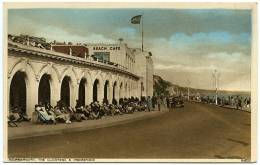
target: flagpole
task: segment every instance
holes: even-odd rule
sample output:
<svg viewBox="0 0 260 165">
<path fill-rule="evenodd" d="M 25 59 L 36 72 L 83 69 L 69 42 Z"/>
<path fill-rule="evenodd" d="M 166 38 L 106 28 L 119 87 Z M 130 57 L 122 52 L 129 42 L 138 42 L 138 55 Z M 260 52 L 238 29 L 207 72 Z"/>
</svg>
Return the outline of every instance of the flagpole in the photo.
<svg viewBox="0 0 260 165">
<path fill-rule="evenodd" d="M 142 23 L 142 53 L 143 51 L 143 34 L 144 36 L 143 29 L 143 24 L 144 18 L 142 14 L 142 16 L 143 18 L 141 19 Z"/>
<path fill-rule="evenodd" d="M 131 23 L 134 24 L 138 24 L 142 27 L 140 27 L 141 35 L 141 43 L 142 41 L 141 45 L 142 43 L 141 47 L 142 53 L 144 51 L 143 40 L 144 42 L 144 38 L 143 23 L 144 22 L 143 15 L 145 14 L 140 14 L 142 15 L 137 15 L 133 17 L 132 16 Z M 141 24 L 143 25 L 140 25 Z"/>
</svg>

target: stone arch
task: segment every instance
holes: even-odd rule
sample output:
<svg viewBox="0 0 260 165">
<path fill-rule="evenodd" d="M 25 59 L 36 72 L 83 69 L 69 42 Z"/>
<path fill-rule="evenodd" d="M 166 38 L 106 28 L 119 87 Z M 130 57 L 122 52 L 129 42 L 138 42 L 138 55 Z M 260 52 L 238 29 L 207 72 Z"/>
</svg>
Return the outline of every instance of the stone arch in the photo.
<svg viewBox="0 0 260 165">
<path fill-rule="evenodd" d="M 43 75 L 46 74 L 50 75 L 51 77 L 51 81 L 58 81 L 59 79 L 59 75 L 58 71 L 54 68 L 53 64 L 49 63 L 45 65 L 40 69 L 40 70 L 38 74 L 39 81 Z"/>
<path fill-rule="evenodd" d="M 72 72 L 72 67 L 70 67 L 64 70 L 60 80 L 61 82 L 63 80 L 65 76 L 69 76 L 71 79 L 73 85 L 75 85 L 77 82 L 77 78 L 73 71 Z"/>
<path fill-rule="evenodd" d="M 94 101 L 99 101 L 100 94 L 99 90 L 100 92 L 100 87 L 101 85 L 99 79 L 95 79 L 94 83 L 93 84 L 93 101 L 96 102 Z"/>
<path fill-rule="evenodd" d="M 118 80 L 118 76 L 114 74 L 111 74 L 111 78 L 113 81 L 113 82 L 117 80 Z"/>
<path fill-rule="evenodd" d="M 92 84 L 94 84 L 94 82 L 97 78 L 99 80 L 100 84 L 103 84 L 103 79 L 101 75 L 100 74 L 96 74 L 92 79 Z"/>
<path fill-rule="evenodd" d="M 87 80 L 87 83 L 92 83 L 92 78 L 90 73 L 89 72 L 89 71 L 82 70 L 81 74 L 79 75 L 78 79 L 79 81 L 77 82 L 79 83 L 80 80 L 81 82 L 82 77 L 83 78 Z"/>
<path fill-rule="evenodd" d="M 123 91 L 124 85 L 122 84 L 125 84 L 121 81 L 120 80 L 119 87 L 119 99 L 123 98 L 124 96 L 123 95 Z"/>
<path fill-rule="evenodd" d="M 90 73 L 89 70 L 82 70 L 80 75 L 79 76 L 78 80 L 78 84 L 80 87 L 80 83 L 82 79 L 85 79 L 85 104 L 90 104 L 92 101 L 93 85 L 92 78 Z M 80 93 L 80 88 L 79 91 Z M 78 98 L 79 100 L 79 97 Z"/>
<path fill-rule="evenodd" d="M 102 79 L 101 74 L 98 74 L 101 72 L 97 72 L 97 73 L 93 79 L 92 78 L 93 92 L 93 101 L 97 101 L 102 102 L 103 100 L 104 93 L 103 93 L 104 91 L 103 89 L 104 87 L 103 77 Z"/>
<path fill-rule="evenodd" d="M 108 80 L 112 82 L 113 81 L 113 77 L 111 73 L 109 72 L 104 78 L 104 80 Z"/>
<path fill-rule="evenodd" d="M 60 73 L 56 66 L 53 64 L 52 67 L 53 69 L 56 73 L 59 81 L 61 81 L 62 73 Z"/>
<path fill-rule="evenodd" d="M 90 73 L 92 81 L 92 83 L 94 83 L 95 79 L 103 80 L 102 76 L 101 75 L 101 71 L 99 70 L 92 70 L 88 73 Z"/>
<path fill-rule="evenodd" d="M 12 77 L 12 73 L 15 72 L 16 74 L 16 71 L 13 71 L 16 66 L 22 62 L 26 60 L 23 60 L 25 59 L 19 58 L 10 68 L 8 71 L 8 78 Z M 25 66 L 24 65 L 24 67 L 25 67 Z"/>
<path fill-rule="evenodd" d="M 79 84 L 78 93 L 78 103 L 77 101 L 78 106 L 85 106 L 86 102 L 86 96 L 87 98 L 86 94 L 87 88 L 86 90 L 87 84 L 86 86 L 87 82 L 87 79 L 84 77 L 82 77 Z"/>
<path fill-rule="evenodd" d="M 40 79 L 42 75 L 49 72 L 50 69 L 52 64 L 50 63 L 46 63 L 48 64 L 43 65 L 40 69 L 37 75 L 38 75 L 38 76 Z"/>
<path fill-rule="evenodd" d="M 25 60 L 19 60 L 14 67 L 11 68 L 9 72 L 8 87 L 8 95 L 7 99 L 9 104 L 12 96 L 10 94 L 11 87 L 13 79 L 16 73 L 21 72 L 24 74 L 24 79 L 26 87 L 26 91 L 25 106 L 26 110 L 25 111 L 28 116 L 31 116 L 34 109 L 34 105 L 36 104 L 38 99 L 38 95 L 34 96 L 36 95 L 34 93 L 37 88 L 36 77 L 35 79 L 35 74 L 31 66 L 28 67 L 26 64 L 27 64 L 27 61 Z"/>
<path fill-rule="evenodd" d="M 118 87 L 119 85 L 117 80 L 113 81 L 112 89 L 113 87 L 112 92 L 112 100 L 114 100 L 114 99 L 118 101 L 118 92 L 119 94 Z"/>
<path fill-rule="evenodd" d="M 25 73 L 30 72 L 30 78 L 36 78 L 36 75 L 34 69 L 31 64 L 28 64 L 28 60 L 26 59 L 20 59 L 9 69 L 8 74 L 8 78 L 12 78 L 17 71 L 25 72 L 27 72 Z"/>
<path fill-rule="evenodd" d="M 60 88 L 61 86 L 60 93 L 62 90 L 62 81 L 63 81 L 65 77 L 69 77 L 70 78 L 69 85 L 70 92 L 69 95 L 70 93 L 69 99 L 70 97 L 70 103 L 69 101 L 70 106 L 74 107 L 76 105 L 77 93 L 78 91 L 77 80 L 76 76 L 72 70 L 72 67 L 70 67 L 64 71 L 60 80 Z M 60 98 L 61 100 L 61 97 Z"/>
<path fill-rule="evenodd" d="M 37 90 L 38 94 L 38 103 L 40 103 L 40 102 L 44 104 L 47 103 L 51 103 L 51 78 L 50 74 L 44 73 L 46 74 L 42 75 L 39 81 L 38 92 Z"/>
<path fill-rule="evenodd" d="M 71 77 L 70 77 L 66 75 L 62 80 L 61 85 L 60 95 L 60 99 L 62 102 L 63 103 L 67 106 L 71 106 L 71 99 L 74 97 L 70 97 L 73 95 L 71 95 L 72 91 L 72 87 L 71 83 L 72 83 Z"/>
<path fill-rule="evenodd" d="M 108 79 L 106 79 L 104 83 L 104 101 L 110 102 L 111 101 L 112 93 L 111 93 L 113 89 L 112 88 L 112 81 Z"/>
<path fill-rule="evenodd" d="M 28 78 L 25 72 L 17 71 L 12 78 L 10 85 L 10 89 L 9 92 L 10 96 L 9 101 L 9 106 L 10 108 L 14 108 L 15 107 L 19 109 L 24 113 L 26 113 L 27 105 L 27 94 L 28 84 L 26 83 L 26 79 Z"/>
<path fill-rule="evenodd" d="M 118 103 L 119 99 L 119 90 L 120 80 L 118 74 L 113 74 L 111 75 L 112 77 L 112 84 L 111 82 L 112 88 L 111 86 L 112 91 L 111 94 L 112 92 L 111 96 L 112 100 L 115 99 Z"/>
<path fill-rule="evenodd" d="M 49 63 L 45 65 L 44 65 L 40 70 L 37 77 L 38 77 L 39 84 L 42 77 L 42 76 L 46 74 L 49 75 L 50 85 L 50 104 L 53 106 L 57 104 L 55 103 L 59 100 L 60 84 L 61 82 L 59 73 L 57 69 L 55 68 L 53 64 Z"/>
</svg>

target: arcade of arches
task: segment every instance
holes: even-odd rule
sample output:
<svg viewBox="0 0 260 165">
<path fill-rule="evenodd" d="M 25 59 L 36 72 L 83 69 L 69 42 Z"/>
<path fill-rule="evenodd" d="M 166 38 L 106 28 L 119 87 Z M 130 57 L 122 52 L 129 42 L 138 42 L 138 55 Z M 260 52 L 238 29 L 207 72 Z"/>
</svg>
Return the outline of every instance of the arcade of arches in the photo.
<svg viewBox="0 0 260 165">
<path fill-rule="evenodd" d="M 93 101 L 97 101 L 102 102 L 104 99 L 111 103 L 113 99 L 119 100 L 119 98 L 134 96 L 134 97 L 138 97 L 137 92 L 130 89 L 131 83 L 117 79 L 112 80 L 108 79 L 103 80 L 100 78 L 95 78 L 91 84 L 91 79 L 86 78 L 82 78 L 78 83 L 74 81 L 72 75 L 65 75 L 61 81 L 57 81 L 50 73 L 46 73 L 41 76 L 38 81 L 36 81 L 29 77 L 27 73 L 22 71 L 18 71 L 8 80 L 10 81 L 9 90 L 9 107 L 17 106 L 21 107 L 21 108 L 25 114 L 26 112 L 28 116 L 31 116 L 33 111 L 34 105 L 40 103 L 40 102 L 45 103 L 49 102 L 53 107 L 60 100 L 67 105 L 74 107 L 77 99 L 81 105 L 85 105 L 89 104 Z"/>
<path fill-rule="evenodd" d="M 83 58 L 69 54 L 60 52 L 51 49 L 49 50 L 30 45 L 30 42 L 22 43 L 16 42 L 11 36 L 8 40 L 7 71 L 7 90 L 6 105 L 9 110 L 15 106 L 19 106 L 25 114 L 31 117 L 37 103 L 49 103 L 53 106 L 57 105 L 58 100 L 69 106 L 75 107 L 77 103 L 84 105 L 89 105 L 92 101 L 97 101 L 101 102 L 105 101 L 111 103 L 115 99 L 114 103 L 119 101 L 120 98 L 149 96 L 153 96 L 153 62 L 150 53 L 146 51 L 140 52 L 122 45 L 122 51 L 106 50 L 112 52 L 110 62 L 92 60 L 92 58 Z M 124 64 L 125 58 L 124 54 L 128 51 L 134 57 L 133 68 L 129 68 L 128 63 Z M 104 46 L 109 46 L 105 44 Z M 136 53 L 131 53 L 132 51 Z"/>
</svg>

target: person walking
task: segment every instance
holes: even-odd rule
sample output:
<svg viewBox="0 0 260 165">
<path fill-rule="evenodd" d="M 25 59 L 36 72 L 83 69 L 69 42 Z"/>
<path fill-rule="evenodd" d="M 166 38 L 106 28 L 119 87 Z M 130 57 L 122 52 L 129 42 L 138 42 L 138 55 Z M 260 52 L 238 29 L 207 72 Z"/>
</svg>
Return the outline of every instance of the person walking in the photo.
<svg viewBox="0 0 260 165">
<path fill-rule="evenodd" d="M 168 95 L 166 98 L 167 108 L 170 108 L 170 101 Z"/>
<path fill-rule="evenodd" d="M 158 107 L 158 111 L 162 111 L 160 109 L 162 102 L 162 98 L 158 97 L 157 101 Z"/>
<path fill-rule="evenodd" d="M 240 110 L 243 110 L 242 105 L 242 97 L 241 97 L 239 98 L 238 99 L 238 106 Z"/>
<path fill-rule="evenodd" d="M 153 96 L 152 97 L 152 106 L 154 110 L 155 108 L 156 103 L 157 105 L 156 99 L 157 101 L 157 97 Z"/>
<path fill-rule="evenodd" d="M 238 96 L 236 96 L 235 101 L 235 105 L 237 110 L 239 110 L 239 100 Z"/>
<path fill-rule="evenodd" d="M 152 101 L 149 95 L 147 99 L 147 105 L 149 113 L 150 112 L 152 108 Z"/>
</svg>

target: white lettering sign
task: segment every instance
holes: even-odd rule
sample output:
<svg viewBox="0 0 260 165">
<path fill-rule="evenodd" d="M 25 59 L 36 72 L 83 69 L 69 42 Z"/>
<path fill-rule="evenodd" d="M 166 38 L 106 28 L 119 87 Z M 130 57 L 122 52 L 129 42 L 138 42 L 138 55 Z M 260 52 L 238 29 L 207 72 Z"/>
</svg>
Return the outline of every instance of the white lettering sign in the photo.
<svg viewBox="0 0 260 165">
<path fill-rule="evenodd" d="M 120 47 L 110 47 L 96 46 L 98 47 L 93 47 L 93 50 L 120 50 Z"/>
</svg>

